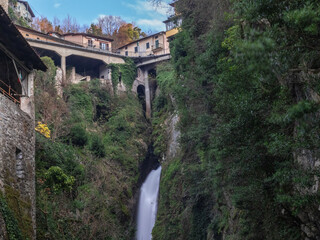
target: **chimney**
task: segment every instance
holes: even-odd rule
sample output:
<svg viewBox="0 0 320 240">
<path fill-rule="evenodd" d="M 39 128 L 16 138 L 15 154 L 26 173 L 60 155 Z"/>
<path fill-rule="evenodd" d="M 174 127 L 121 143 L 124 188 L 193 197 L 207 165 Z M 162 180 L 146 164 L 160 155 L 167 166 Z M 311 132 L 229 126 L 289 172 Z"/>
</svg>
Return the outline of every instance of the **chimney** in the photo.
<svg viewBox="0 0 320 240">
<path fill-rule="evenodd" d="M 0 0 L 0 4 L 2 7 L 6 12 L 8 15 L 8 8 L 9 4 L 8 1 L 10 0 Z"/>
</svg>

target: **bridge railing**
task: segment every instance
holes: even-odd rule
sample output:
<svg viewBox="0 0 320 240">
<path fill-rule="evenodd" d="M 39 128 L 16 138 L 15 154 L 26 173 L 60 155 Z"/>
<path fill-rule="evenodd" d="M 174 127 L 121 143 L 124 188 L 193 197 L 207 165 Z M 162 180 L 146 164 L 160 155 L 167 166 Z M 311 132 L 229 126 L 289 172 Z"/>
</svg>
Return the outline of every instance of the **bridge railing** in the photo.
<svg viewBox="0 0 320 240">
<path fill-rule="evenodd" d="M 111 53 L 116 54 L 114 50 L 113 52 L 113 49 L 101 49 L 95 46 L 91 46 L 87 44 L 84 44 L 80 42 L 72 41 L 73 42 L 60 39 L 64 41 L 63 42 L 58 40 L 56 41 L 54 41 L 50 39 L 44 39 L 26 38 L 26 40 L 28 40 L 47 43 L 61 44 L 67 46 L 69 46 L 77 48 L 85 48 L 92 51 L 100 52 Z"/>
<path fill-rule="evenodd" d="M 76 45 L 77 44 L 74 42 L 70 42 L 75 44 L 75 45 L 71 45 L 67 43 L 69 42 L 64 43 L 56 41 L 48 40 L 49 39 L 44 40 L 42 39 L 26 38 L 26 40 L 38 42 L 56 44 L 62 45 L 68 47 L 76 48 L 81 49 L 85 49 L 96 52 L 102 53 L 106 53 L 111 54 L 117 56 L 136 57 L 152 57 L 167 54 L 171 53 L 169 48 L 163 49 L 162 50 L 157 52 L 157 54 L 154 54 L 154 51 L 140 51 L 136 52 L 132 51 L 128 51 L 115 49 L 103 50 L 98 48 L 92 47 L 87 47 Z"/>
<path fill-rule="evenodd" d="M 159 55 L 168 54 L 170 53 L 170 49 L 168 47 L 167 49 L 159 48 L 159 51 L 157 51 L 157 54 L 154 54 L 153 48 L 152 51 L 138 51 L 138 52 L 122 50 L 118 50 L 117 53 L 123 56 L 134 57 L 150 57 Z"/>
</svg>

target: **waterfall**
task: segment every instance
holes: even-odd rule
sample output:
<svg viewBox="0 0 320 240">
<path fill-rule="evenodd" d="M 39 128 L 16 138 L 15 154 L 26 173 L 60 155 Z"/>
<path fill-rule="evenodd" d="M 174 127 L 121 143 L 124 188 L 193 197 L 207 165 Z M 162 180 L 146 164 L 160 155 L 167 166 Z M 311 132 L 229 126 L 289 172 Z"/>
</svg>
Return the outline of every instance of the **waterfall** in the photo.
<svg viewBox="0 0 320 240">
<path fill-rule="evenodd" d="M 160 182 L 161 166 L 159 166 L 156 170 L 152 170 L 141 187 L 140 194 L 138 210 L 137 236 L 137 240 L 152 240 L 152 230 L 154 226 L 156 218 L 158 204 L 157 199 L 158 201 L 159 186 Z"/>
</svg>

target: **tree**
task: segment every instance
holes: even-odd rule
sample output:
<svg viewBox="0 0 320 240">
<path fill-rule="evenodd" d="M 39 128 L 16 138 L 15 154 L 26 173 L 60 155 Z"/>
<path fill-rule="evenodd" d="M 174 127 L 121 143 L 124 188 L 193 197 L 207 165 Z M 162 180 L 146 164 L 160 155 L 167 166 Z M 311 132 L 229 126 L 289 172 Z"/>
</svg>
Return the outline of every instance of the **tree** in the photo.
<svg viewBox="0 0 320 240">
<path fill-rule="evenodd" d="M 100 26 L 96 25 L 93 23 L 92 23 L 90 27 L 90 29 L 89 27 L 86 31 L 87 33 L 99 36 L 102 36 L 103 35 L 102 30 Z"/>
<path fill-rule="evenodd" d="M 62 22 L 61 30 L 65 33 L 76 33 L 80 31 L 80 26 L 75 18 L 73 18 L 68 14 L 67 16 Z"/>
<path fill-rule="evenodd" d="M 118 31 L 120 27 L 124 24 L 125 24 L 125 21 L 118 16 L 104 15 L 105 16 L 101 16 L 96 20 L 98 20 L 98 24 L 97 25 L 101 28 L 103 33 L 109 36 L 113 35 L 114 32 Z"/>
<path fill-rule="evenodd" d="M 40 17 L 42 18 L 36 17 L 33 21 L 32 28 L 38 31 L 40 31 L 44 33 L 49 33 L 47 32 L 53 31 L 53 26 L 51 22 L 45 17 Z"/>
<path fill-rule="evenodd" d="M 148 0 L 148 2 L 151 2 L 154 6 L 159 7 L 161 4 L 166 3 L 175 2 L 176 0 L 171 1 L 167 0 Z"/>
<path fill-rule="evenodd" d="M 126 23 L 121 26 L 118 31 L 115 31 L 112 36 L 113 36 L 115 41 L 114 40 L 113 46 L 116 48 L 118 48 L 131 42 L 137 40 L 141 37 L 145 37 L 146 35 L 139 27 L 135 26 L 131 23 Z"/>
<path fill-rule="evenodd" d="M 61 28 L 60 21 L 61 20 L 56 17 L 54 17 L 53 22 L 53 27 L 54 31 L 59 33 L 62 34 L 63 32 Z"/>
</svg>

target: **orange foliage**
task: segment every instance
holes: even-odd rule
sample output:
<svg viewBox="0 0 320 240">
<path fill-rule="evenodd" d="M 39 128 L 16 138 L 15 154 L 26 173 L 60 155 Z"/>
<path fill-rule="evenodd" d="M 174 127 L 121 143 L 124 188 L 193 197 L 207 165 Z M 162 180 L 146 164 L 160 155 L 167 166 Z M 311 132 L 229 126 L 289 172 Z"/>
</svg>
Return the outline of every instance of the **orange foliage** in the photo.
<svg viewBox="0 0 320 240">
<path fill-rule="evenodd" d="M 47 33 L 53 31 L 53 26 L 51 22 L 45 17 L 40 17 L 42 18 L 36 17 L 33 22 L 33 28 L 36 30 L 40 31 L 44 33 Z"/>
</svg>

